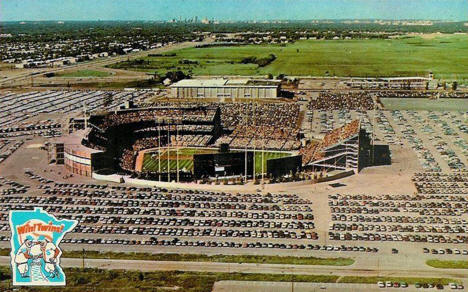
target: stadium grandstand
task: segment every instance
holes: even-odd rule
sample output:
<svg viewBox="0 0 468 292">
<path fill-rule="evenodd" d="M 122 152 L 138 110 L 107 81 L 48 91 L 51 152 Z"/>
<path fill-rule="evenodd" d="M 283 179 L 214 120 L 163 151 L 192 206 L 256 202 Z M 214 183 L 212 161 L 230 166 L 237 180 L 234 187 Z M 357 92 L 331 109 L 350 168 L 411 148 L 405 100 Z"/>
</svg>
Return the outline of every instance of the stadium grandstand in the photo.
<svg viewBox="0 0 468 292">
<path fill-rule="evenodd" d="M 315 169 L 336 170 L 341 170 L 346 171 L 351 170 L 358 172 L 364 167 L 370 164 L 371 146 L 367 133 L 361 127 L 359 119 L 351 122 L 333 130 L 326 134 L 320 142 L 316 143 L 310 143 L 304 147 L 299 151 L 302 156 L 302 162 L 305 167 Z"/>
<path fill-rule="evenodd" d="M 315 171 L 359 171 L 370 164 L 370 140 L 366 132 L 361 128 L 359 120 L 355 120 L 326 134 L 320 142 L 306 142 L 300 131 L 300 123 L 299 106 L 295 104 L 273 103 L 258 104 L 248 103 L 228 103 L 224 104 L 204 103 L 175 103 L 149 107 L 125 109 L 102 114 L 92 115 L 86 123 L 89 129 L 82 131 L 82 148 L 87 150 L 85 176 L 95 172 L 101 174 L 115 173 L 149 179 L 180 180 L 190 181 L 205 175 L 255 177 L 262 175 L 276 176 L 310 170 Z M 72 147 L 68 145 L 65 138 L 64 149 L 75 149 L 77 143 Z M 203 169 L 203 174 L 194 172 Z"/>
</svg>

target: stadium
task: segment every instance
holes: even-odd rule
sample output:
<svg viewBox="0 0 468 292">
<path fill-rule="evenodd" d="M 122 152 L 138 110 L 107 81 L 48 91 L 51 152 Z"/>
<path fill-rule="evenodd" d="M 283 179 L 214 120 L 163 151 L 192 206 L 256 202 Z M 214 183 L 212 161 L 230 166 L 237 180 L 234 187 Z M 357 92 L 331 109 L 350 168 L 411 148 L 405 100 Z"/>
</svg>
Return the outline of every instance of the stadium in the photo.
<svg viewBox="0 0 468 292">
<path fill-rule="evenodd" d="M 155 107 L 131 108 L 93 115 L 86 122 L 85 129 L 74 134 L 82 138 L 79 147 L 81 158 L 80 162 L 76 156 L 77 139 L 65 138 L 63 144 L 66 168 L 77 174 L 91 176 L 93 174 L 110 175 L 168 182 L 209 181 L 221 179 L 242 183 L 250 179 L 257 180 L 273 179 L 307 173 L 355 173 L 374 162 L 370 159 L 372 152 L 369 136 L 357 119 L 329 132 L 320 140 L 306 139 L 299 129 L 301 120 L 298 105 L 283 103 L 182 103 L 172 104 L 168 103 Z M 87 168 L 85 173 L 75 166 L 87 162 Z"/>
</svg>

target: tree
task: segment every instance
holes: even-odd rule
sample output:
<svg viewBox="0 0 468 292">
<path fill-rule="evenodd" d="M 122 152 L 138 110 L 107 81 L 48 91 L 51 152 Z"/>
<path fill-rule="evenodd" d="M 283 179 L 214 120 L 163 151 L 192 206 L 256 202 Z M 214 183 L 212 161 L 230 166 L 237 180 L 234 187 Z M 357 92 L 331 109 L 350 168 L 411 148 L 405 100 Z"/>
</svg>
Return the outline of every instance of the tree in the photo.
<svg viewBox="0 0 468 292">
<path fill-rule="evenodd" d="M 179 71 L 170 71 L 166 73 L 166 78 L 169 78 L 172 82 L 176 82 L 181 80 L 183 79 L 190 78 L 190 76 L 186 75 L 183 71 L 177 70 Z"/>
</svg>

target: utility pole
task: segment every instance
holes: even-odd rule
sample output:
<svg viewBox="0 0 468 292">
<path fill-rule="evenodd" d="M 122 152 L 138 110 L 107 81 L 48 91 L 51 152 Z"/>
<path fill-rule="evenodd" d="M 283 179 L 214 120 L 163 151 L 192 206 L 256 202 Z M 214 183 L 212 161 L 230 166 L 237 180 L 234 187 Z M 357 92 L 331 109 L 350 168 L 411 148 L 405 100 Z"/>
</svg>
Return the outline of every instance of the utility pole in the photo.
<svg viewBox="0 0 468 292">
<path fill-rule="evenodd" d="M 82 269 L 85 269 L 85 250 L 83 247 L 82 252 Z"/>
<path fill-rule="evenodd" d="M 372 159 L 371 157 L 372 165 L 376 164 L 375 163 L 374 159 L 375 155 L 375 130 L 376 116 L 375 101 L 373 106 L 374 110 L 374 114 L 372 126 Z"/>
<path fill-rule="evenodd" d="M 253 107 L 253 114 L 252 119 L 253 117 L 253 127 L 254 131 L 253 138 L 253 181 L 255 184 L 256 178 L 256 168 L 255 170 L 256 162 L 256 133 L 257 135 L 255 127 L 256 126 L 255 119 L 256 112 L 255 111 L 256 107 L 256 103 L 252 103 Z"/>
<path fill-rule="evenodd" d="M 247 142 L 245 145 L 245 183 L 247 183 L 247 175 L 248 169 L 247 162 L 248 158 L 247 151 Z M 244 112 L 244 119 L 243 117 L 244 123 L 244 127 L 248 126 L 247 125 L 247 117 L 245 111 Z"/>
<path fill-rule="evenodd" d="M 159 116 L 158 118 L 158 168 L 159 180 L 161 183 L 161 143 L 160 138 L 161 140 L 160 130 L 161 124 Z"/>
<path fill-rule="evenodd" d="M 170 166 L 169 162 L 170 146 L 170 126 L 168 123 L 167 136 L 167 166 L 168 178 L 168 182 L 170 182 Z"/>
<path fill-rule="evenodd" d="M 263 130 L 262 143 L 262 153 L 261 160 L 262 166 L 261 170 L 262 172 L 261 176 L 262 184 L 262 191 L 264 188 L 264 176 L 265 172 L 264 165 L 264 158 L 265 142 L 265 135 Z"/>
<path fill-rule="evenodd" d="M 178 121 L 176 124 L 176 164 L 177 172 L 176 174 L 177 182 L 179 182 L 179 146 L 178 125 Z"/>
</svg>

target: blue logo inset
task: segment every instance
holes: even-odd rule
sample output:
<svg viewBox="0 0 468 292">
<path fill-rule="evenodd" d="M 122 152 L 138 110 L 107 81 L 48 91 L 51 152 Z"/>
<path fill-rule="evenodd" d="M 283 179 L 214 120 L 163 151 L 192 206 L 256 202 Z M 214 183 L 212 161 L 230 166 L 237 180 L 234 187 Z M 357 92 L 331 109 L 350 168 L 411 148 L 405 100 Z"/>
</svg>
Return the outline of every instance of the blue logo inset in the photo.
<svg viewBox="0 0 468 292">
<path fill-rule="evenodd" d="M 66 283 L 66 277 L 60 265 L 60 257 L 62 253 L 59 244 L 65 234 L 73 229 L 77 224 L 77 220 L 59 220 L 54 216 L 49 214 L 41 208 L 35 208 L 34 211 L 10 211 L 9 220 L 11 232 L 11 249 L 10 258 L 13 277 L 13 285 L 34 286 L 64 286 Z"/>
</svg>

